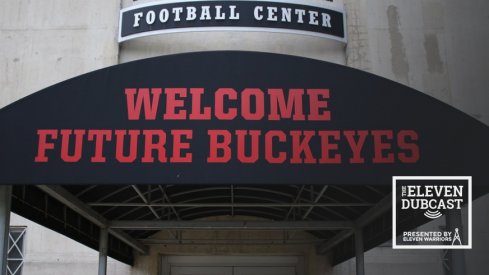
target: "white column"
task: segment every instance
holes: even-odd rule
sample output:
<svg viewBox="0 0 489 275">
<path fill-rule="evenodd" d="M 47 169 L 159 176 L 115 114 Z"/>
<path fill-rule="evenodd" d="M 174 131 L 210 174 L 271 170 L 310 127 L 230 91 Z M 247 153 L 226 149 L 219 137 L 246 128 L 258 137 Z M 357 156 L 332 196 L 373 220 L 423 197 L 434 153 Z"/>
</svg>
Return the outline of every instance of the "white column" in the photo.
<svg viewBox="0 0 489 275">
<path fill-rule="evenodd" d="M 98 274 L 101 275 L 106 275 L 107 273 L 107 264 L 108 244 L 108 232 L 107 228 L 102 228 L 100 229 L 99 250 L 99 267 Z"/>
<path fill-rule="evenodd" d="M 354 231 L 355 245 L 356 265 L 356 274 L 359 275 L 365 275 L 364 260 L 364 250 L 363 235 L 362 228 L 355 228 Z"/>
<path fill-rule="evenodd" d="M 448 249 L 448 255 L 450 270 L 450 275 L 465 275 L 466 273 L 465 258 L 465 254 L 463 249 Z M 463 235 L 464 230 L 462 222 L 462 216 L 461 210 L 453 210 L 448 212 L 446 215 L 446 226 L 451 232 L 455 232 L 455 229 L 458 228 L 459 234 L 462 241 L 463 241 Z"/>
</svg>

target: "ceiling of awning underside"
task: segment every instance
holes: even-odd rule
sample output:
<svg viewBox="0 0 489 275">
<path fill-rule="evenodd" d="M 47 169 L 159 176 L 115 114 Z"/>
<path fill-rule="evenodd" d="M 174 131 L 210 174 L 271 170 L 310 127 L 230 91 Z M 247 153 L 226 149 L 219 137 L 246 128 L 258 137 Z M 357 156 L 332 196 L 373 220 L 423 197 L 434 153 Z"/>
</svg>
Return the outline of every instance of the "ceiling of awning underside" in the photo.
<svg viewBox="0 0 489 275">
<path fill-rule="evenodd" d="M 203 186 L 189 185 L 81 185 L 79 186 L 60 186 L 109 221 L 189 221 L 218 216 L 246 216 L 262 218 L 273 221 L 355 221 L 391 193 L 391 186 L 293 185 L 207 185 Z M 89 221 L 45 193 L 36 186 L 14 186 L 12 210 L 19 214 L 57 231 L 90 247 L 97 249 L 98 245 L 99 228 Z M 132 248 L 112 236 L 109 243 L 109 254 L 113 257 L 129 264 L 133 262 Z M 367 227 L 366 247 L 377 245 L 389 238 L 390 225 L 385 225 L 386 221 L 382 220 L 377 223 L 381 226 L 369 233 Z M 342 232 L 339 230 L 315 230 L 309 232 L 321 242 L 326 242 Z M 349 243 L 351 239 L 346 239 L 339 247 L 340 255 L 334 256 L 337 262 L 351 257 L 353 249 Z M 157 230 L 133 230 L 123 231 L 136 240 L 143 240 L 154 234 Z M 376 243 L 368 244 L 369 238 Z M 386 230 L 386 234 L 378 234 Z M 387 214 L 383 219 L 389 218 Z"/>
</svg>

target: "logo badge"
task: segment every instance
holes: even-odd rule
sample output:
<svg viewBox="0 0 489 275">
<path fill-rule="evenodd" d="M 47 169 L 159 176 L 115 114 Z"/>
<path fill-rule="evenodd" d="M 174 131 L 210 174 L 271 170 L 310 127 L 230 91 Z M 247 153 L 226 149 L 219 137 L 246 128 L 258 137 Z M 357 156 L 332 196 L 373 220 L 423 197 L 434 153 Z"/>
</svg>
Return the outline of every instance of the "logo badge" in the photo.
<svg viewBox="0 0 489 275">
<path fill-rule="evenodd" d="M 393 177 L 393 249 L 472 249 L 472 178 L 467 176 L 461 177 L 447 176 L 443 177 L 425 176 L 407 176 L 403 177 Z M 421 225 L 414 229 L 412 225 Z"/>
</svg>

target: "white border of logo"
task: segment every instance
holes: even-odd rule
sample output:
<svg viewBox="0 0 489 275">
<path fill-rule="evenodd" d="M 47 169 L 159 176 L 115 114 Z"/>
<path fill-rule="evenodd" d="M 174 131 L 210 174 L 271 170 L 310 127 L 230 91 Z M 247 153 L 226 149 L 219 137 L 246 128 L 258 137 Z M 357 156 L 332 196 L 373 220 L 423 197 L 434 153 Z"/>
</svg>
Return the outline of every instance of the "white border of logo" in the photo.
<svg viewBox="0 0 489 275">
<path fill-rule="evenodd" d="M 392 218 L 393 222 L 392 231 L 393 232 L 392 237 L 393 249 L 472 249 L 472 176 L 394 176 L 392 182 L 393 190 L 392 203 L 393 201 L 392 214 Z M 468 212 L 468 245 L 459 245 L 455 246 L 447 245 L 397 245 L 397 232 L 396 224 L 397 220 L 396 213 L 397 208 L 396 195 L 396 180 L 468 180 L 468 200 L 467 204 Z"/>
</svg>

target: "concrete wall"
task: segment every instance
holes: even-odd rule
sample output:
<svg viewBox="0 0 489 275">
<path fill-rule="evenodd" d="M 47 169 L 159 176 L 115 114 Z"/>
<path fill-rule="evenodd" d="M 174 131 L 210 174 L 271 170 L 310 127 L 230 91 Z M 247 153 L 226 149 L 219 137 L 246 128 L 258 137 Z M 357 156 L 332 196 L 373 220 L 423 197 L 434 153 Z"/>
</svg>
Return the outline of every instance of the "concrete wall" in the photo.
<svg viewBox="0 0 489 275">
<path fill-rule="evenodd" d="M 441 257 L 440 251 L 433 251 L 425 250 L 414 252 L 416 253 L 396 250 L 398 251 L 393 251 L 391 247 L 387 243 L 385 247 L 379 247 L 365 253 L 365 268 L 366 274 L 376 274 L 381 275 L 385 274 L 408 275 L 416 274 L 417 275 L 444 275 L 442 268 Z M 355 260 L 354 259 L 336 266 L 335 265 L 333 275 L 345 275 L 356 274 Z"/>
<path fill-rule="evenodd" d="M 72 77 L 117 63 L 118 58 L 117 29 L 118 15 L 120 4 L 118 0 L 102 1 L 93 0 L 81 1 L 46 0 L 40 1 L 20 0 L 16 1 L 0 1 L 0 108 L 36 91 Z"/>
<path fill-rule="evenodd" d="M 371 72 L 414 88 L 456 107 L 489 125 L 489 95 L 485 84 L 489 68 L 489 53 L 486 49 L 489 45 L 489 32 L 486 27 L 489 22 L 489 2 L 480 0 L 459 1 L 455 0 L 344 0 L 348 13 L 349 41 L 347 49 L 347 65 Z"/>
<path fill-rule="evenodd" d="M 449 0 L 344 0 L 348 15 L 349 42 L 346 51 L 347 65 L 379 75 L 414 88 L 438 99 L 463 111 L 489 126 L 489 92 L 485 85 L 489 69 L 489 32 L 485 27 L 489 22 L 489 2 L 476 0 L 463 1 Z M 369 251 L 365 256 L 367 274 L 426 274 L 432 275 L 443 274 L 442 263 L 442 254 L 441 250 L 423 251 L 405 251 L 393 250 L 387 247 L 380 247 Z M 466 253 L 467 274 L 478 274 L 487 269 L 485 259 L 489 259 L 487 229 L 489 218 L 485 213 L 489 207 L 489 195 L 474 201 L 474 248 Z M 353 274 L 356 262 L 352 259 L 334 268 L 334 274 Z M 439 224 L 433 223 L 424 226 L 436 228 Z"/>
<path fill-rule="evenodd" d="M 56 232 L 46 228 L 38 224 L 12 213 L 11 216 L 11 225 L 20 226 L 26 226 L 26 231 L 24 237 L 24 263 L 22 275 L 48 275 L 63 274 L 78 275 L 97 274 L 99 253 L 92 249 L 84 246 Z M 107 270 L 109 275 L 127 275 L 131 274 L 131 267 L 118 261 L 108 258 Z"/>
</svg>

